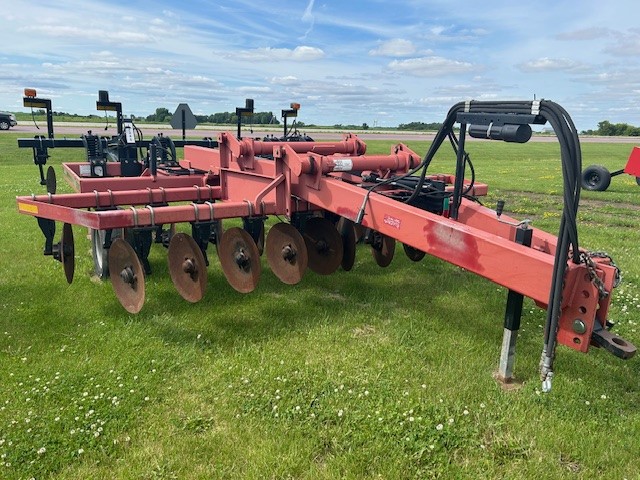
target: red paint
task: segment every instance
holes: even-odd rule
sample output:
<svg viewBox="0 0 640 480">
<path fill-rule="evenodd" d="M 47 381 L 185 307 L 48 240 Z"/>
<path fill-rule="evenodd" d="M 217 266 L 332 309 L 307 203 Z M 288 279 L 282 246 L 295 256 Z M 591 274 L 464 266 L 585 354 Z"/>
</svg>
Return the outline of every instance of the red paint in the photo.
<svg viewBox="0 0 640 480">
<path fill-rule="evenodd" d="M 640 177 L 640 147 L 634 147 L 630 155 L 627 163 L 624 170 L 625 173 L 638 177 Z"/>
</svg>

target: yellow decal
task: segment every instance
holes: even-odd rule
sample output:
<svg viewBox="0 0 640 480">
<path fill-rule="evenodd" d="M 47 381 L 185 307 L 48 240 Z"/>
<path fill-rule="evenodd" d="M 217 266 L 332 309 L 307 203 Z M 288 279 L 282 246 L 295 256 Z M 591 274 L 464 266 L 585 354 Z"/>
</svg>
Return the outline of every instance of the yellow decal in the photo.
<svg viewBox="0 0 640 480">
<path fill-rule="evenodd" d="M 34 214 L 38 214 L 38 207 L 39 206 L 30 204 L 22 203 L 18 202 L 18 207 L 20 211 L 26 212 Z"/>
</svg>

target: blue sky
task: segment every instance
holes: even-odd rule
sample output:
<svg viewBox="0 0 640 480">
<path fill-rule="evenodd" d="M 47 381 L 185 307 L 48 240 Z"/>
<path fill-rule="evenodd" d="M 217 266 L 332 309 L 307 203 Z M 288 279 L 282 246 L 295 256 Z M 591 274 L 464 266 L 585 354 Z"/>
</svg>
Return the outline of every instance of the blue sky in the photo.
<svg viewBox="0 0 640 480">
<path fill-rule="evenodd" d="M 98 90 L 109 90 L 112 101 L 122 101 L 125 115 L 148 115 L 161 106 L 173 111 L 179 103 L 186 102 L 197 115 L 233 110 L 247 98 L 254 98 L 256 110 L 279 112 L 293 101 L 301 103 L 300 121 L 321 124 L 362 124 L 392 126 L 412 121 L 441 122 L 449 107 L 460 100 L 546 98 L 564 105 L 580 129 L 595 128 L 601 119 L 640 125 L 640 5 L 636 0 L 568 2 L 539 0 L 535 2 L 408 0 L 287 0 L 264 2 L 247 0 L 217 1 L 28 0 L 3 0 L 0 17 L 3 45 L 0 51 L 0 110 L 22 111 L 22 88 L 36 87 L 40 96 L 52 98 L 55 110 L 83 114 L 94 113 Z"/>
</svg>

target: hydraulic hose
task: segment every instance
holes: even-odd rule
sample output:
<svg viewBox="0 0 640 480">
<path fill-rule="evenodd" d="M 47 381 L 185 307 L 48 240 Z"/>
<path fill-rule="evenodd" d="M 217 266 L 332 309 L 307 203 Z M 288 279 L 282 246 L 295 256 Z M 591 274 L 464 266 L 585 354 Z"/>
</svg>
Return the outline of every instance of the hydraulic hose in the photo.
<svg viewBox="0 0 640 480">
<path fill-rule="evenodd" d="M 553 361 L 557 340 L 557 331 L 560 312 L 563 283 L 570 252 L 573 263 L 581 263 L 577 225 L 577 214 L 580 196 L 582 161 L 580 146 L 576 128 L 571 118 L 564 108 L 553 102 L 545 100 L 537 101 L 518 101 L 460 102 L 452 107 L 420 165 L 406 175 L 412 175 L 421 171 L 413 192 L 404 202 L 410 203 L 421 193 L 429 165 L 445 139 L 449 136 L 453 149 L 457 152 L 459 145 L 453 129 L 458 113 L 465 112 L 491 114 L 538 115 L 549 122 L 557 136 L 560 148 L 563 179 L 563 210 L 558 233 L 558 243 L 555 255 L 544 334 L 544 342 L 541 363 L 541 374 L 544 380 L 550 381 L 553 371 Z M 464 160 L 469 161 L 468 155 L 464 152 Z"/>
</svg>

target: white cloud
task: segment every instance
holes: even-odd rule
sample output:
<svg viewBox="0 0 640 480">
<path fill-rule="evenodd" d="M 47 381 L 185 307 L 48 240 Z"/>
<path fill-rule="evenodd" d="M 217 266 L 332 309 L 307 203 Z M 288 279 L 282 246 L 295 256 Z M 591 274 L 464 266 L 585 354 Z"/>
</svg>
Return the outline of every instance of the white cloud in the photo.
<svg viewBox="0 0 640 480">
<path fill-rule="evenodd" d="M 421 77 L 440 77 L 455 74 L 459 74 L 471 72 L 478 68 L 471 63 L 448 59 L 438 56 L 430 56 L 428 57 L 413 58 L 404 60 L 396 60 L 390 63 L 389 68 L 396 72 L 401 72 Z"/>
<path fill-rule="evenodd" d="M 586 69 L 585 65 L 577 61 L 566 58 L 553 58 L 545 57 L 537 59 L 517 65 L 521 71 L 529 73 L 536 72 L 542 72 L 565 71 L 569 72 L 582 70 Z"/>
<path fill-rule="evenodd" d="M 72 26 L 39 24 L 37 25 L 31 25 L 18 29 L 22 32 L 40 34 L 50 37 L 61 38 L 66 38 L 76 42 L 80 39 L 87 40 L 98 43 L 102 42 L 107 43 L 138 42 L 143 42 L 147 43 L 156 41 L 154 38 L 144 33 L 136 31 L 126 31 L 122 30 L 116 31 L 104 29 L 97 33 L 95 29 Z"/>
<path fill-rule="evenodd" d="M 369 51 L 369 55 L 374 56 L 406 57 L 414 54 L 418 48 L 409 40 L 398 38 L 383 42 L 376 48 Z"/>
<path fill-rule="evenodd" d="M 282 48 L 274 48 L 268 47 L 242 51 L 227 55 L 227 58 L 232 58 L 249 61 L 261 62 L 270 61 L 270 62 L 291 60 L 296 61 L 311 61 L 323 58 L 325 54 L 323 50 L 315 47 L 305 46 L 298 46 L 294 49 Z"/>
<path fill-rule="evenodd" d="M 270 83 L 278 85 L 299 85 L 300 83 L 299 79 L 297 77 L 293 76 L 286 76 L 282 77 L 273 77 L 270 79 Z"/>
<path fill-rule="evenodd" d="M 615 43 L 607 46 L 604 50 L 604 52 L 612 55 L 624 57 L 631 56 L 640 56 L 640 30 L 634 29 L 627 33 L 617 34 Z"/>
<path fill-rule="evenodd" d="M 244 94 L 251 94 L 268 93 L 272 91 L 272 89 L 268 87 L 252 86 L 245 86 L 237 88 L 237 91 Z"/>
<path fill-rule="evenodd" d="M 300 39 L 306 39 L 312 31 L 314 27 L 315 23 L 315 17 L 312 12 L 315 0 L 310 0 L 304 12 L 301 21 L 305 22 L 310 24 L 309 27 L 305 33 Z"/>
<path fill-rule="evenodd" d="M 593 40 L 607 37 L 611 34 L 611 30 L 607 28 L 599 27 L 590 27 L 581 29 L 565 32 L 555 35 L 558 40 L 574 41 Z"/>
</svg>

